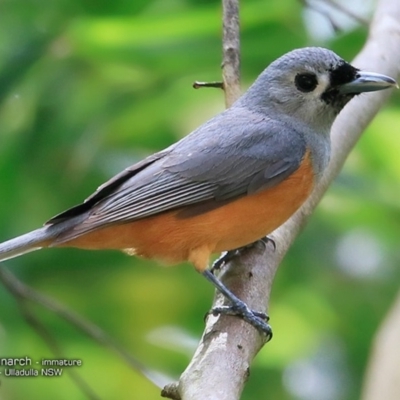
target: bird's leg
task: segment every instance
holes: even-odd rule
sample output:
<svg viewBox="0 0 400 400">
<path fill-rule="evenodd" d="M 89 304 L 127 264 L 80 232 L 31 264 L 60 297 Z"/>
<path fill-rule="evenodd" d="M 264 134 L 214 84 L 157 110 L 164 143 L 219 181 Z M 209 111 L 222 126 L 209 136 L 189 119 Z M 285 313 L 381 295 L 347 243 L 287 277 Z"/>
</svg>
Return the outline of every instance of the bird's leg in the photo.
<svg viewBox="0 0 400 400">
<path fill-rule="evenodd" d="M 214 273 L 222 268 L 224 264 L 228 263 L 230 261 L 234 258 L 240 255 L 241 251 L 244 249 L 251 247 L 255 243 L 251 243 L 251 244 L 232 250 L 226 251 L 221 253 L 220 257 L 215 260 L 210 269 L 210 270 L 214 275 Z M 260 240 L 264 242 L 266 245 L 269 241 L 273 246 L 275 251 L 276 247 L 275 241 L 271 238 L 267 236 L 266 236 L 261 239 Z"/>
<path fill-rule="evenodd" d="M 267 322 L 270 319 L 267 315 L 261 312 L 257 312 L 252 310 L 241 300 L 237 297 L 209 270 L 205 270 L 202 274 L 208 280 L 217 288 L 219 292 L 223 294 L 232 304 L 231 306 L 225 306 L 215 307 L 209 312 L 215 315 L 222 314 L 238 316 L 258 330 L 261 334 L 265 335 L 268 342 L 272 337 L 272 330 L 270 326 Z"/>
</svg>

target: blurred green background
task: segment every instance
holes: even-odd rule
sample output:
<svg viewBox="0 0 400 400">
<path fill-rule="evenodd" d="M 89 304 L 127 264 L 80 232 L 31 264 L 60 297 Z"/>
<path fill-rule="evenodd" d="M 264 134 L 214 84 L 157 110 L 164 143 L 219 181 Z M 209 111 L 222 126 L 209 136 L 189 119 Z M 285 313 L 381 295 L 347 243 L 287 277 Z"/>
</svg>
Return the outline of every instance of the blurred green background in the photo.
<svg viewBox="0 0 400 400">
<path fill-rule="evenodd" d="M 214 89 L 192 90 L 194 80 L 220 80 L 221 53 L 221 12 L 218 0 L 52 0 L 2 0 L 0 6 L 0 241 L 32 230 L 57 213 L 81 201 L 108 178 L 139 159 L 174 142 L 224 108 L 223 92 Z M 275 336 L 256 358 L 242 399 L 348 400 L 358 398 L 372 339 L 398 290 L 400 278 L 398 237 L 400 230 L 399 184 L 400 180 L 400 96 L 396 93 L 365 133 L 341 173 L 283 263 L 275 280 L 269 312 Z M 178 377 L 187 364 L 203 329 L 203 317 L 212 302 L 213 290 L 188 264 L 169 269 L 115 252 L 89 252 L 66 249 L 52 249 L 34 253 L 4 263 L 24 282 L 65 304 L 100 326 L 146 365 L 169 376 Z M 242 69 L 243 89 L 249 85 L 268 63 L 292 48 L 323 44 L 350 61 L 364 43 L 368 28 L 329 8 L 332 20 L 294 0 L 243 0 L 241 11 Z M 77 370 L 101 399 L 158 399 L 159 390 L 117 358 L 48 311 L 34 306 L 34 311 L 57 339 L 66 357 L 82 359 L 84 365 Z M 28 356 L 36 360 L 53 357 L 46 344 L 24 320 L 14 298 L 0 286 L 0 356 Z M 33 399 L 86 399 L 64 371 L 62 378 L 0 378 L 0 398 L 8 400 Z M 359 15 L 367 17 L 373 13 L 374 4 L 359 1 L 352 4 Z M 340 32 L 334 32 L 333 25 L 341 26 Z"/>
</svg>

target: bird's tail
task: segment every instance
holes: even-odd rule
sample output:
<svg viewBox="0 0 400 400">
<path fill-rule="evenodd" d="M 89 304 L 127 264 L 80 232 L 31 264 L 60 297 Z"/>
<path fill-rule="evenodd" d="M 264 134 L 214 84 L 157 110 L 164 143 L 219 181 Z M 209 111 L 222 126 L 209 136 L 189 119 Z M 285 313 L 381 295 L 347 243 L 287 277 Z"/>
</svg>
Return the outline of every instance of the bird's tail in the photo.
<svg viewBox="0 0 400 400">
<path fill-rule="evenodd" d="M 47 245 L 48 242 L 54 237 L 51 231 L 45 225 L 45 227 L 38 229 L 28 233 L 7 241 L 0 244 L 0 261 L 2 261 L 13 258 L 32 251 L 37 250 Z"/>
<path fill-rule="evenodd" d="M 56 223 L 46 223 L 43 227 L 12 239 L 2 243 L 0 243 L 0 262 L 9 259 L 46 247 L 52 246 L 60 235 L 74 228 L 87 218 L 87 213 L 82 213 L 77 216 L 60 221 Z"/>
</svg>

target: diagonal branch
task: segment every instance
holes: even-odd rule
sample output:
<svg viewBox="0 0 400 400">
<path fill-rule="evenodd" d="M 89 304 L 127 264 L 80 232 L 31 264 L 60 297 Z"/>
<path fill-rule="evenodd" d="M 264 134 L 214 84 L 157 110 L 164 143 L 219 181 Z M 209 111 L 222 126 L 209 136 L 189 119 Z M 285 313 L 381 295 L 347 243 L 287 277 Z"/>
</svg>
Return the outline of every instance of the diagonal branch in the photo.
<svg viewBox="0 0 400 400">
<path fill-rule="evenodd" d="M 345 15 L 349 17 L 361 25 L 368 26 L 369 22 L 368 20 L 360 16 L 355 13 L 350 9 L 342 4 L 338 3 L 333 0 L 322 0 L 319 2 L 315 2 L 308 0 L 300 0 L 303 5 L 319 13 L 328 19 L 334 30 L 336 32 L 340 31 L 340 28 L 337 26 L 326 7 L 320 7 L 321 3 L 323 5 L 324 3 L 328 5 L 333 9 L 335 9 Z"/>
<path fill-rule="evenodd" d="M 0 268 L 0 281 L 14 297 L 17 301 L 23 315 L 27 321 L 43 339 L 48 346 L 56 356 L 62 353 L 56 341 L 50 333 L 27 307 L 28 302 L 39 305 L 51 311 L 56 315 L 78 329 L 99 344 L 111 350 L 118 356 L 132 369 L 142 375 L 156 386 L 161 388 L 168 378 L 157 372 L 148 368 L 130 354 L 99 327 L 79 315 L 54 299 L 50 297 L 38 292 L 19 280 L 9 271 L 5 268 Z M 87 392 L 84 382 L 75 376 L 74 377 L 75 383 Z M 91 398 L 98 398 L 93 395 Z"/>
<path fill-rule="evenodd" d="M 29 305 L 30 296 L 25 294 L 30 292 L 30 289 L 26 287 L 26 285 L 15 278 L 13 274 L 4 268 L 0 268 L 0 280 L 13 296 L 16 300 L 21 313 L 27 322 L 45 342 L 57 358 L 63 358 L 63 353 L 57 341 L 54 336 L 40 320 L 30 308 Z M 85 394 L 88 399 L 95 400 L 99 400 L 99 398 L 88 384 L 72 369 L 67 368 L 67 371 L 75 385 Z"/>
<path fill-rule="evenodd" d="M 55 357 L 60 358 L 64 358 L 63 353 L 55 337 L 32 311 L 26 301 L 26 299 L 21 296 L 17 296 L 17 300 L 21 313 L 27 322 L 37 333 L 46 343 L 51 350 Z M 82 377 L 71 368 L 67 368 L 66 371 L 74 383 L 89 400 L 100 400 L 100 399 L 90 386 L 83 379 Z"/>
</svg>

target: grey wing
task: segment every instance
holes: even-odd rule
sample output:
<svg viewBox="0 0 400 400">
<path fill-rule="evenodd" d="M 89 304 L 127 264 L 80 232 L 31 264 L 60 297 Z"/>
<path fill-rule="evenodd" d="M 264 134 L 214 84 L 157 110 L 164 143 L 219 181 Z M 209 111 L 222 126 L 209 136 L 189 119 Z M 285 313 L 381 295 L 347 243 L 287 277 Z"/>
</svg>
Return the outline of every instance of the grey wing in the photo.
<svg viewBox="0 0 400 400">
<path fill-rule="evenodd" d="M 227 110 L 226 115 L 220 114 L 222 121 L 216 118 L 205 124 L 196 137 L 197 147 L 194 141 L 183 141 L 179 142 L 173 152 L 164 164 L 165 169 L 191 181 L 204 182 L 211 182 L 217 186 L 213 194 L 215 200 L 224 200 L 259 191 L 276 185 L 295 171 L 300 165 L 306 151 L 306 144 L 304 135 L 281 121 L 270 119 L 264 115 L 237 108 Z"/>
<path fill-rule="evenodd" d="M 276 185 L 299 167 L 306 148 L 303 136 L 289 130 L 282 124 L 246 110 L 235 110 L 231 108 L 208 122 L 179 142 L 162 152 L 158 153 L 143 161 L 138 169 L 137 164 L 120 174 L 104 185 L 84 203 L 58 216 L 58 220 L 84 212 L 88 214 L 87 218 L 76 227 L 68 238 L 74 237 L 103 226 L 131 221 L 174 209 L 211 200 L 218 201 L 231 199 Z M 57 217 L 49 222 L 57 222 Z"/>
</svg>

